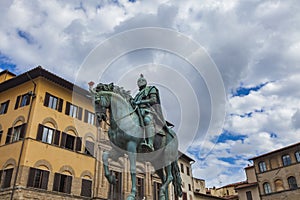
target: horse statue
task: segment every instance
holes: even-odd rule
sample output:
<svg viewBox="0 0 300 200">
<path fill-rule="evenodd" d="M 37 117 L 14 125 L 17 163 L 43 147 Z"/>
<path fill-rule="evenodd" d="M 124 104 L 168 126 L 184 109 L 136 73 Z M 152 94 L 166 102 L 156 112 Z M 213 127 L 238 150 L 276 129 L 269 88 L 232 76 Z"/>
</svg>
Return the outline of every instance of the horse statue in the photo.
<svg viewBox="0 0 300 200">
<path fill-rule="evenodd" d="M 150 162 L 154 168 L 156 173 L 160 177 L 162 184 L 159 191 L 159 200 L 169 200 L 168 187 L 171 182 L 173 183 L 175 196 L 182 196 L 181 180 L 180 173 L 177 161 L 178 159 L 178 141 L 175 132 L 170 128 L 166 127 L 162 129 L 166 134 L 156 134 L 154 141 L 154 152 L 145 152 L 140 147 L 145 138 L 144 128 L 140 126 L 139 116 L 137 111 L 137 107 L 132 106 L 131 102 L 132 98 L 129 92 L 118 86 L 112 84 L 104 84 L 100 83 L 94 88 L 90 87 L 93 98 L 97 119 L 99 123 L 103 121 L 109 125 L 108 135 L 112 148 L 111 150 L 103 153 L 102 159 L 104 167 L 105 176 L 111 185 L 116 183 L 116 179 L 114 174 L 110 173 L 108 159 L 116 160 L 126 154 L 127 154 L 130 162 L 130 171 L 132 187 L 131 188 L 131 193 L 127 196 L 127 200 L 135 200 L 137 192 L 136 183 L 136 161 Z"/>
</svg>

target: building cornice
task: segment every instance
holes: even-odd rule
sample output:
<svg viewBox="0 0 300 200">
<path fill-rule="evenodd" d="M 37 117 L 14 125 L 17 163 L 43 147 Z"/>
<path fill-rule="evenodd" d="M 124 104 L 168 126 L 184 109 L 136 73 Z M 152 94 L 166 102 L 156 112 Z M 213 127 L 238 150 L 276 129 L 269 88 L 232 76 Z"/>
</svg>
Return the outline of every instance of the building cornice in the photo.
<svg viewBox="0 0 300 200">
<path fill-rule="evenodd" d="M 73 92 L 75 92 L 84 96 L 89 95 L 89 91 L 86 90 L 62 78 L 44 69 L 40 66 L 39 66 L 35 68 L 17 76 L 6 81 L 0 84 L 0 92 L 2 92 L 15 87 L 26 82 L 31 81 L 31 79 L 36 79 L 34 78 L 42 77 L 65 88 Z"/>
</svg>

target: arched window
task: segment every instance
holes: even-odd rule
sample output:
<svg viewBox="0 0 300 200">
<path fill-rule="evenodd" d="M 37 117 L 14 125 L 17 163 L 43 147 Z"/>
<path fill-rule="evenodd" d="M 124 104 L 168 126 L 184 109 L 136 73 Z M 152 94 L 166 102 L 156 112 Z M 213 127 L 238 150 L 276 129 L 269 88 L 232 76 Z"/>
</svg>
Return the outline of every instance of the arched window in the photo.
<svg viewBox="0 0 300 200">
<path fill-rule="evenodd" d="M 267 170 L 266 165 L 267 164 L 263 161 L 262 161 L 260 162 L 259 163 L 259 171 L 261 172 L 265 172 Z"/>
<path fill-rule="evenodd" d="M 287 154 L 282 156 L 283 166 L 286 166 L 291 165 L 291 160 L 290 155 Z"/>
<path fill-rule="evenodd" d="M 275 189 L 277 192 L 280 191 L 284 190 L 283 183 L 283 181 L 279 179 L 278 179 L 274 182 L 275 184 Z"/>
<path fill-rule="evenodd" d="M 292 189 L 297 189 L 298 188 L 297 184 L 296 179 L 294 176 L 290 176 L 288 179 L 289 188 Z"/>
<path fill-rule="evenodd" d="M 18 121 L 18 122 L 14 124 L 14 126 L 8 129 L 7 135 L 5 143 L 6 144 L 14 142 L 21 140 L 25 137 L 26 123 L 24 123 L 20 121 Z"/>
<path fill-rule="evenodd" d="M 300 151 L 296 151 L 298 152 L 295 152 L 295 155 L 297 162 L 300 162 Z"/>
<path fill-rule="evenodd" d="M 272 192 L 269 182 L 268 184 L 267 182 L 263 184 L 265 194 L 270 194 Z"/>
<path fill-rule="evenodd" d="M 48 185 L 49 175 L 50 173 L 48 168 L 44 166 L 39 166 L 41 167 L 37 168 L 30 167 L 29 172 L 28 180 L 27 185 L 27 187 L 31 187 L 43 189 L 47 190 Z"/>
</svg>

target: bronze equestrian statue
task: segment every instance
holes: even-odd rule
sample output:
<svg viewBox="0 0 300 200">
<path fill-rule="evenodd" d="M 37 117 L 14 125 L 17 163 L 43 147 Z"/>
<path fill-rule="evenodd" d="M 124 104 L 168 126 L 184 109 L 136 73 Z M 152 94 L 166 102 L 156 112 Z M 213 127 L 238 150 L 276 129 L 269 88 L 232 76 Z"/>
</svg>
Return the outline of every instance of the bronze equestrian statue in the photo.
<svg viewBox="0 0 300 200">
<path fill-rule="evenodd" d="M 103 161 L 105 176 L 111 185 L 116 182 L 114 175 L 109 172 L 108 158 L 115 160 L 127 153 L 130 163 L 130 170 L 132 187 L 131 191 L 126 200 L 135 200 L 136 192 L 136 160 L 143 162 L 150 162 L 154 168 L 162 183 L 159 194 L 159 200 L 169 200 L 168 187 L 171 182 L 173 183 L 175 196 L 182 197 L 181 179 L 178 164 L 178 141 L 175 133 L 170 126 L 171 124 L 165 121 L 162 114 L 161 109 L 158 89 L 153 86 L 147 86 L 147 82 L 142 74 L 137 83 L 139 87 L 139 92 L 133 99 L 129 92 L 120 87 L 113 84 L 105 84 L 99 83 L 94 89 L 90 84 L 90 91 L 93 97 L 97 119 L 99 123 L 103 121 L 109 124 L 108 136 L 111 143 L 112 149 L 103 153 Z M 109 120 L 106 114 L 109 113 Z"/>
</svg>

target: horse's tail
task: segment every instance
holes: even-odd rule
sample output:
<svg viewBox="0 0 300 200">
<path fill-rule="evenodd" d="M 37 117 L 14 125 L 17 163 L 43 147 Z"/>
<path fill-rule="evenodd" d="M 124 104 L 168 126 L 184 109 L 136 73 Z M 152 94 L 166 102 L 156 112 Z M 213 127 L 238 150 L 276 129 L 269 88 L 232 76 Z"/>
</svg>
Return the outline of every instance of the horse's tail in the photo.
<svg viewBox="0 0 300 200">
<path fill-rule="evenodd" d="M 174 190 L 175 196 L 181 197 L 182 195 L 182 180 L 180 174 L 179 166 L 178 165 L 177 160 L 173 161 L 171 165 L 172 171 L 173 180 L 172 183 L 174 187 Z"/>
</svg>

